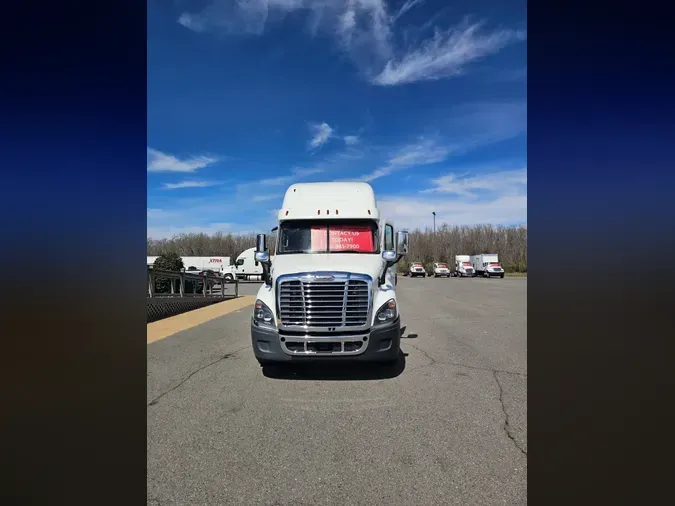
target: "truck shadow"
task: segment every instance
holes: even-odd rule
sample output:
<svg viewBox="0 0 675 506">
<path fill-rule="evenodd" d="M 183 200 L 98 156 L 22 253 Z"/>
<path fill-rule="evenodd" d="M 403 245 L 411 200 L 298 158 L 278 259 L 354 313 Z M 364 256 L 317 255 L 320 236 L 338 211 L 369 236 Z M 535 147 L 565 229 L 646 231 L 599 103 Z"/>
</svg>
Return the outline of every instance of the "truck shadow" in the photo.
<svg viewBox="0 0 675 506">
<path fill-rule="evenodd" d="M 407 354 L 400 351 L 398 359 L 394 365 L 387 365 L 372 363 L 361 363 L 357 362 L 345 363 L 332 362 L 318 363 L 299 363 L 270 366 L 263 366 L 262 371 L 264 376 L 272 379 L 295 380 L 353 381 L 391 379 L 397 377 L 405 370 Z"/>
</svg>

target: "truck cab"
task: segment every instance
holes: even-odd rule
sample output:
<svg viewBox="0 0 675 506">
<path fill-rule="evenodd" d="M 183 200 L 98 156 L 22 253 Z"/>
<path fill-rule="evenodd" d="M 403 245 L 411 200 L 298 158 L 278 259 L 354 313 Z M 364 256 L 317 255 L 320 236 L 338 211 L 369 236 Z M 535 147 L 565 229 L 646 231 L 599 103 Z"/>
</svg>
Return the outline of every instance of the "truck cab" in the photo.
<svg viewBox="0 0 675 506">
<path fill-rule="evenodd" d="M 409 273 L 410 277 L 414 277 L 419 276 L 426 277 L 426 272 L 424 268 L 424 265 L 420 262 L 411 262 L 409 268 Z"/>
<path fill-rule="evenodd" d="M 446 262 L 438 262 L 433 264 L 433 269 L 434 277 L 450 277 L 450 271 Z"/>
<path fill-rule="evenodd" d="M 394 225 L 383 217 L 377 207 L 372 187 L 366 183 L 304 183 L 293 185 L 287 189 L 282 206 L 278 213 L 278 228 L 275 258 L 270 260 L 265 234 L 258 234 L 255 258 L 262 265 L 264 285 L 258 291 L 251 321 L 252 344 L 255 357 L 262 366 L 266 365 L 328 360 L 396 363 L 399 357 L 400 341 L 400 317 L 396 289 L 396 265 L 408 250 L 408 232 L 395 230 Z"/>
<path fill-rule="evenodd" d="M 479 255 L 475 255 L 471 257 L 471 262 L 477 274 L 487 278 L 496 277 L 504 278 L 504 270 L 499 262 L 497 254 L 481 254 Z"/>
<path fill-rule="evenodd" d="M 455 255 L 455 266 L 453 274 L 454 277 L 473 277 L 476 275 L 471 263 L 471 257 L 468 255 Z"/>
<path fill-rule="evenodd" d="M 252 279 L 257 280 L 261 279 L 263 272 L 262 265 L 255 258 L 256 247 L 253 247 L 246 250 L 239 255 L 235 261 L 236 275 L 238 279 L 250 280 Z M 272 255 L 271 260 L 274 259 Z"/>
</svg>

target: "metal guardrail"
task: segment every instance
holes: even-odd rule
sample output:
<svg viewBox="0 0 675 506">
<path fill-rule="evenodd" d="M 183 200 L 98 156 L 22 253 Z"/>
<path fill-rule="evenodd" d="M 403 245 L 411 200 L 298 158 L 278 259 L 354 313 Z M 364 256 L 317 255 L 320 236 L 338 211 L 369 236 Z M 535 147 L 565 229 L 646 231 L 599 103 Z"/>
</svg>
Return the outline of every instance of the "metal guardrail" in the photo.
<svg viewBox="0 0 675 506">
<path fill-rule="evenodd" d="M 152 266 L 148 266 L 148 275 L 147 279 L 148 293 L 148 298 L 182 297 L 210 297 L 235 298 L 239 296 L 239 283 L 238 279 L 230 280 L 225 279 L 222 275 L 212 274 L 197 274 L 183 270 L 179 272 L 157 269 Z M 170 293 L 156 293 L 155 288 L 157 279 L 166 279 L 170 280 Z M 191 293 L 186 291 L 186 281 L 192 281 L 193 289 Z M 234 293 L 226 293 L 225 286 L 232 286 L 234 289 Z M 199 282 L 203 283 L 201 289 L 201 293 L 198 293 L 197 286 Z M 219 290 L 215 290 L 218 286 Z"/>
</svg>

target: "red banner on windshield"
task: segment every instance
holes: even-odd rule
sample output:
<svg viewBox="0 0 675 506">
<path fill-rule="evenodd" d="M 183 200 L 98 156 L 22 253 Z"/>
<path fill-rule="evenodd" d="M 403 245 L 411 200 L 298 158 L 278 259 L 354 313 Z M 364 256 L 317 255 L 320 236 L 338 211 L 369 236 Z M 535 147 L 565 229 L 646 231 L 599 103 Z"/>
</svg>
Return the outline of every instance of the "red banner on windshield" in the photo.
<svg viewBox="0 0 675 506">
<path fill-rule="evenodd" d="M 366 225 L 331 225 L 329 234 L 326 233 L 326 226 L 313 226 L 311 232 L 312 251 L 326 251 L 326 244 L 328 238 L 330 252 L 348 251 L 355 251 L 374 252 L 373 233 L 371 227 Z"/>
</svg>

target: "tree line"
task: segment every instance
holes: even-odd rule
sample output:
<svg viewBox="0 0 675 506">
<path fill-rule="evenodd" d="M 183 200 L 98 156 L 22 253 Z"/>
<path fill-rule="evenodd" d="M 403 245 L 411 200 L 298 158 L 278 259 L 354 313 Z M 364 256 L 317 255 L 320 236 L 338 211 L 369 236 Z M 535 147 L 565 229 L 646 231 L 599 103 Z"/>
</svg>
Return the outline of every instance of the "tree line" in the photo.
<svg viewBox="0 0 675 506">
<path fill-rule="evenodd" d="M 499 255 L 500 262 L 507 272 L 527 272 L 527 228 L 523 226 L 494 226 L 490 225 L 460 226 L 441 225 L 435 232 L 428 228 L 424 230 L 416 229 L 409 232 L 409 255 L 399 263 L 399 270 L 406 270 L 410 261 L 422 262 L 429 271 L 434 261 L 445 262 L 454 265 L 454 255 L 470 255 L 484 253 L 495 253 Z M 256 235 L 241 235 L 217 233 L 212 235 L 202 233 L 178 234 L 170 239 L 147 239 L 147 255 L 156 256 L 171 254 L 182 256 L 229 256 L 233 260 L 245 250 L 256 245 Z M 274 254 L 275 234 L 269 234 L 267 243 L 272 255 Z"/>
</svg>

